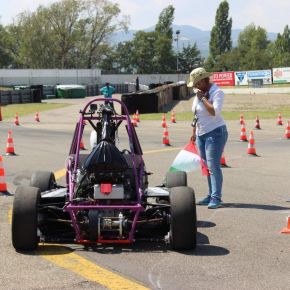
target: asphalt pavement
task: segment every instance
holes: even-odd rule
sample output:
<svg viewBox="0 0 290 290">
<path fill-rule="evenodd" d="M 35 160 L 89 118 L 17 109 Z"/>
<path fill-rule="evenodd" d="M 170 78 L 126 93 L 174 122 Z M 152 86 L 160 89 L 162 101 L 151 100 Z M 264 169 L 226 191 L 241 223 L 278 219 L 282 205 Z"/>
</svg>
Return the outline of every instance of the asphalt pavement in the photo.
<svg viewBox="0 0 290 290">
<path fill-rule="evenodd" d="M 128 246 L 99 247 L 93 250 L 85 250 L 81 245 L 66 245 L 50 247 L 43 245 L 41 250 L 29 254 L 16 253 L 11 244 L 11 233 L 9 221 L 13 196 L 0 196 L 0 247 L 1 251 L 0 268 L 0 289 L 99 289 L 114 288 L 113 281 L 109 287 L 103 280 L 95 281 L 83 271 L 77 272 L 56 261 L 69 254 L 76 254 L 84 260 L 135 283 L 151 289 L 290 289 L 290 234 L 281 234 L 280 230 L 287 225 L 286 218 L 290 213 L 289 169 L 290 165 L 290 141 L 283 138 L 285 126 L 276 126 L 276 120 L 260 120 L 262 130 L 254 130 L 255 146 L 259 158 L 247 155 L 247 143 L 240 142 L 240 125 L 238 121 L 228 121 L 229 139 L 224 152 L 229 169 L 224 167 L 223 208 L 211 210 L 201 206 L 197 207 L 198 224 L 197 249 L 186 252 L 175 252 L 162 243 L 150 242 L 141 242 Z M 86 100 L 75 100 L 67 108 L 41 113 L 41 123 L 36 123 L 32 115 L 24 117 L 20 120 L 21 126 L 15 127 L 12 120 L 1 121 L 0 142 L 0 154 L 3 154 L 3 162 L 9 191 L 13 194 L 17 186 L 28 184 L 32 172 L 36 170 L 58 171 L 64 167 L 79 109 Z M 141 121 L 136 129 L 143 149 L 147 170 L 154 173 L 149 178 L 150 187 L 161 183 L 171 163 L 181 147 L 189 140 L 191 129 L 188 122 L 169 123 L 170 147 L 163 147 L 161 121 L 143 121 L 140 115 Z M 200 172 L 188 173 L 188 183 L 195 191 L 197 201 L 207 193 L 207 182 Z M 5 151 L 7 132 L 12 129 L 16 156 L 5 156 Z M 255 120 L 246 120 L 247 135 L 255 124 Z M 85 129 L 84 144 L 89 149 L 89 130 Z M 125 142 L 125 131 L 119 131 L 120 142 Z"/>
</svg>

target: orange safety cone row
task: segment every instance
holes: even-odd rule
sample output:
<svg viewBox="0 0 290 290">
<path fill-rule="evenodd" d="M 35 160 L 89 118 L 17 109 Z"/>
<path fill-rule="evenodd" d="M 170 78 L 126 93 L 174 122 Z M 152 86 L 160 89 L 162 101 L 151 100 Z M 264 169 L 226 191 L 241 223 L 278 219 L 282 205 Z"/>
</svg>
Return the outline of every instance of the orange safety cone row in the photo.
<svg viewBox="0 0 290 290">
<path fill-rule="evenodd" d="M 167 127 L 166 121 L 166 117 L 164 113 L 162 116 L 162 120 L 161 125 L 163 128 Z"/>
<path fill-rule="evenodd" d="M 19 120 L 18 113 L 16 113 L 15 116 L 14 124 L 17 126 L 21 125 L 20 124 Z"/>
<path fill-rule="evenodd" d="M 283 125 L 282 117 L 280 111 L 278 114 L 277 121 L 277 125 Z"/>
<path fill-rule="evenodd" d="M 169 135 L 168 131 L 167 126 L 164 127 L 163 138 L 163 145 L 168 146 L 170 146 Z"/>
<path fill-rule="evenodd" d="M 173 110 L 171 113 L 171 123 L 176 123 L 175 113 Z"/>
<path fill-rule="evenodd" d="M 285 135 L 283 136 L 287 139 L 290 139 L 290 121 L 288 121 L 287 124 L 287 126 L 285 130 Z"/>
<path fill-rule="evenodd" d="M 8 131 L 8 136 L 7 140 L 6 153 L 7 156 L 12 156 L 16 155 L 15 152 L 14 148 L 12 135 L 12 131 Z"/>
<path fill-rule="evenodd" d="M 287 227 L 286 227 L 281 230 L 281 234 L 282 233 L 290 234 L 290 216 L 288 216 L 287 219 Z"/>
<path fill-rule="evenodd" d="M 240 125 L 246 124 L 245 123 L 243 114 L 240 114 Z"/>
<path fill-rule="evenodd" d="M 250 136 L 249 140 L 247 153 L 250 155 L 257 156 L 255 146 L 254 136 L 253 131 L 250 131 Z"/>
<path fill-rule="evenodd" d="M 229 167 L 226 162 L 225 156 L 223 151 L 222 156 L 220 162 L 221 167 L 227 168 L 228 167 Z"/>
<path fill-rule="evenodd" d="M 248 141 L 247 138 L 245 124 L 242 124 L 241 129 L 240 137 L 240 141 L 247 142 Z"/>
<path fill-rule="evenodd" d="M 256 121 L 255 128 L 257 129 L 261 129 L 258 115 L 256 117 Z"/>
<path fill-rule="evenodd" d="M 36 122 L 40 122 L 40 119 L 39 114 L 37 111 L 35 115 L 35 120 Z"/>
<path fill-rule="evenodd" d="M 0 156 L 0 192 L 7 192 L 7 186 L 5 178 L 5 173 L 3 163 L 3 159 L 1 155 Z"/>
<path fill-rule="evenodd" d="M 139 113 L 139 112 L 137 109 L 135 114 L 136 118 L 135 118 L 137 122 L 140 122 Z"/>
<path fill-rule="evenodd" d="M 84 139 L 81 139 L 80 144 L 80 149 L 82 150 L 86 150 L 83 140 Z"/>
<path fill-rule="evenodd" d="M 0 121 L 4 120 L 2 118 L 1 105 L 0 106 Z"/>
</svg>

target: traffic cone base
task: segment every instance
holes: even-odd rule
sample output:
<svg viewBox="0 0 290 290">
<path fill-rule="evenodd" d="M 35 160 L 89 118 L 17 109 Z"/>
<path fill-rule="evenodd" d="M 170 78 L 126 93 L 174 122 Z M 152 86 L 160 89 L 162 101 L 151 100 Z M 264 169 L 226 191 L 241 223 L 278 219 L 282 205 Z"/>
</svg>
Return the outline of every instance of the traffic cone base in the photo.
<svg viewBox="0 0 290 290">
<path fill-rule="evenodd" d="M 81 151 L 82 150 L 86 150 L 85 146 L 84 145 L 83 139 L 81 139 L 80 146 Z"/>
<path fill-rule="evenodd" d="M 224 168 L 228 168 L 231 167 L 227 165 L 226 162 L 224 154 L 223 153 L 220 161 L 221 168 L 222 167 Z"/>
<path fill-rule="evenodd" d="M 283 123 L 281 113 L 278 113 L 277 121 L 277 125 L 283 125 Z"/>
<path fill-rule="evenodd" d="M 290 234 L 290 216 L 288 216 L 287 221 L 287 227 L 286 227 L 281 230 L 281 234 L 282 233 Z"/>
</svg>

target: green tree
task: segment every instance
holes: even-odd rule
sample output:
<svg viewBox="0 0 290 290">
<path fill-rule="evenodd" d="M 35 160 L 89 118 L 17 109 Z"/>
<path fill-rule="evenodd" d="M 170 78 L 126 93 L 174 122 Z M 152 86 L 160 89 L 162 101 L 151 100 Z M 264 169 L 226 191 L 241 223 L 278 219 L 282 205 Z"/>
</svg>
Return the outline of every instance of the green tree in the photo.
<svg viewBox="0 0 290 290">
<path fill-rule="evenodd" d="M 155 53 L 156 33 L 154 32 L 149 32 L 139 31 L 135 33 L 135 34 L 133 42 L 132 55 L 132 61 L 133 65 L 136 70 L 136 73 L 153 73 L 157 71 L 156 67 L 155 67 L 157 63 L 155 59 Z"/>
<path fill-rule="evenodd" d="M 232 47 L 231 34 L 232 22 L 232 18 L 229 18 L 229 5 L 227 1 L 222 1 L 219 6 L 216 13 L 215 20 L 215 24 L 211 31 L 211 36 L 209 46 L 210 55 L 208 61 L 208 66 L 211 66 L 217 70 L 224 65 L 220 63 L 222 54 L 224 54 L 230 51 Z"/>
<path fill-rule="evenodd" d="M 11 50 L 14 46 L 15 48 L 12 54 L 14 60 L 15 66 L 29 68 L 90 68 L 95 67 L 103 60 L 104 56 L 108 49 L 109 39 L 110 35 L 115 31 L 127 28 L 128 18 L 119 18 L 120 10 L 117 4 L 114 4 L 106 0 L 61 0 L 46 7 L 40 5 L 34 13 L 22 13 L 14 24 L 9 26 L 8 31 L 11 32 Z"/>
<path fill-rule="evenodd" d="M 278 33 L 276 41 L 272 44 L 271 45 L 270 49 L 273 59 L 273 66 L 278 67 L 286 67 L 290 66 L 290 31 L 288 25 L 286 25 L 282 34 Z"/>
<path fill-rule="evenodd" d="M 84 45 L 85 49 L 84 53 L 87 62 L 86 66 L 89 68 L 95 67 L 101 60 L 103 52 L 108 44 L 110 35 L 114 32 L 120 30 L 127 30 L 127 26 L 129 22 L 129 20 L 127 16 L 120 18 L 120 13 L 121 11 L 118 4 L 114 4 L 106 0 L 83 0 L 85 8 L 84 14 L 86 15 L 85 24 L 85 28 L 82 41 L 82 45 Z"/>
<path fill-rule="evenodd" d="M 6 28 L 1 25 L 0 26 L 0 66 L 1 68 L 5 68 L 9 66 L 12 62 L 13 56 L 10 49 L 9 45 L 11 42 L 11 38 Z"/>
<path fill-rule="evenodd" d="M 175 58 L 172 46 L 173 36 L 172 24 L 174 19 L 174 6 L 170 5 L 163 9 L 159 16 L 158 23 L 156 24 L 155 31 L 156 35 L 155 48 L 154 62 L 155 72 L 160 73 L 169 73 L 175 71 Z"/>
<path fill-rule="evenodd" d="M 190 73 L 191 70 L 202 65 L 203 61 L 203 59 L 201 57 L 199 49 L 197 48 L 197 44 L 195 43 L 191 46 L 189 45 L 185 47 L 183 47 L 182 51 L 178 54 L 179 64 L 179 68 L 180 72 L 185 73 Z"/>
<path fill-rule="evenodd" d="M 254 24 L 250 24 L 241 32 L 239 36 L 237 49 L 239 54 L 239 61 L 241 70 L 257 69 L 262 69 L 269 68 L 271 62 L 268 47 L 270 43 L 267 38 L 267 34 L 266 30 L 260 27 L 256 27 Z"/>
</svg>

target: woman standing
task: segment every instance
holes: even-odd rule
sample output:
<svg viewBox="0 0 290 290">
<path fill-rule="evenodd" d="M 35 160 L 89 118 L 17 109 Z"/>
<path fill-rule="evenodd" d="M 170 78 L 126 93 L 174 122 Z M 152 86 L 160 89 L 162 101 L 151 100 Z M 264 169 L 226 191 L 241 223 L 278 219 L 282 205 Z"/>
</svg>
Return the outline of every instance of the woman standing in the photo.
<svg viewBox="0 0 290 290">
<path fill-rule="evenodd" d="M 193 102 L 192 110 L 194 114 L 193 129 L 191 140 L 196 142 L 201 157 L 205 162 L 209 170 L 208 182 L 209 190 L 208 195 L 197 204 L 202 205 L 206 205 L 211 209 L 215 209 L 222 206 L 221 202 L 223 177 L 220 162 L 223 150 L 227 140 L 228 134 L 225 122 L 221 114 L 224 98 L 224 94 L 220 88 L 215 84 L 210 82 L 211 73 L 207 72 L 204 68 L 195 68 L 190 74 L 187 86 L 197 88 L 196 96 Z"/>
</svg>

